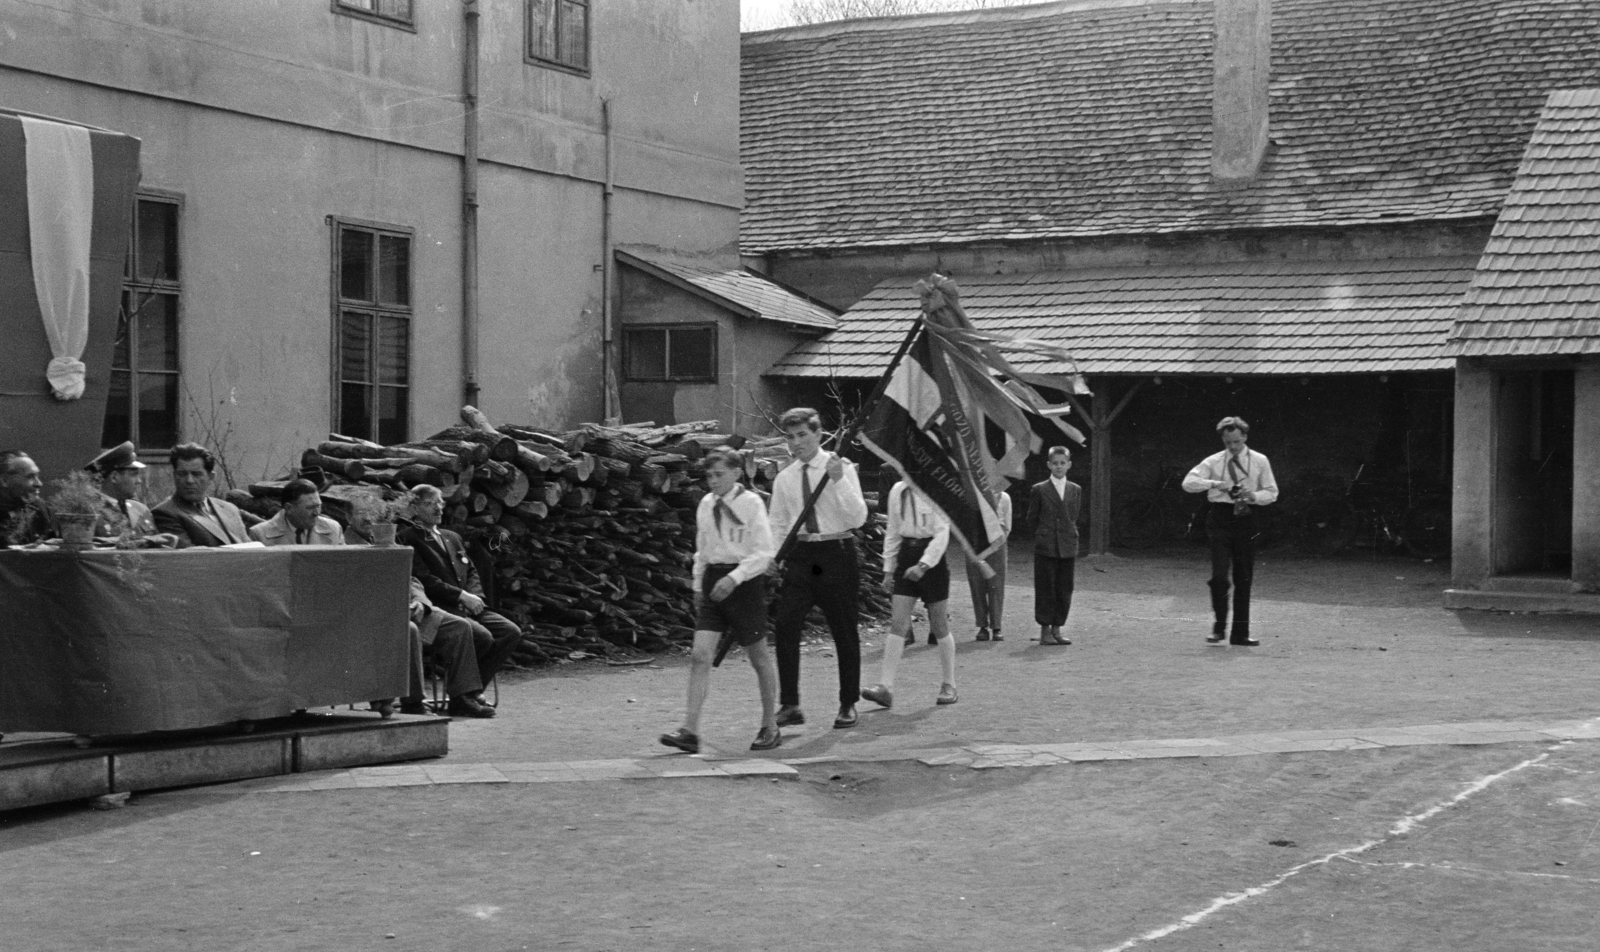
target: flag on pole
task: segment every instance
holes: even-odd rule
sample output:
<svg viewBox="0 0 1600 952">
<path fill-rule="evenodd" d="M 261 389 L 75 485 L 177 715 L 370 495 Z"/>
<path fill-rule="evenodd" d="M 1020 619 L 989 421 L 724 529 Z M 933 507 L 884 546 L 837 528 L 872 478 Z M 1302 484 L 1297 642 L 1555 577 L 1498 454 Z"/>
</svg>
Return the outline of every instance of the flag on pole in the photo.
<svg viewBox="0 0 1600 952">
<path fill-rule="evenodd" d="M 1059 419 L 1065 409 L 1052 406 L 1034 390 L 1033 383 L 1087 394 L 1070 356 L 1060 347 L 977 330 L 959 306 L 959 291 L 948 278 L 938 277 L 918 284 L 924 314 L 899 360 L 891 367 L 878 400 L 869 409 L 859 435 L 862 443 L 944 512 L 961 547 L 988 574 L 983 560 L 1001 544 L 1002 530 L 996 507 L 997 496 L 1008 480 L 1021 477 L 1023 461 L 1039 448 L 1028 414 L 1049 418 L 1071 435 L 1077 432 Z M 1009 351 L 1065 370 L 1058 374 L 1028 374 L 1017 371 L 1005 357 Z M 997 458 L 989 451 L 984 428 L 992 422 L 1006 435 L 1007 451 Z"/>
</svg>

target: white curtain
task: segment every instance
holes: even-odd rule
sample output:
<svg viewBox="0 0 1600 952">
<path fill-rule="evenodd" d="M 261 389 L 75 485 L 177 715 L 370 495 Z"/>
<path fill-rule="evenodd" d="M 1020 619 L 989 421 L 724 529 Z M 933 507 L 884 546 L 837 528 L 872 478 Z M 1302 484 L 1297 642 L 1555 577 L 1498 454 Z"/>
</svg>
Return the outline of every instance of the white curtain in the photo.
<svg viewBox="0 0 1600 952">
<path fill-rule="evenodd" d="M 55 397 L 61 400 L 79 399 L 84 393 L 85 366 L 81 360 L 88 339 L 89 277 L 94 182 L 90 135 L 86 128 L 21 116 L 25 134 L 28 212 L 33 273 L 41 314 L 53 357 L 46 372 Z"/>
</svg>

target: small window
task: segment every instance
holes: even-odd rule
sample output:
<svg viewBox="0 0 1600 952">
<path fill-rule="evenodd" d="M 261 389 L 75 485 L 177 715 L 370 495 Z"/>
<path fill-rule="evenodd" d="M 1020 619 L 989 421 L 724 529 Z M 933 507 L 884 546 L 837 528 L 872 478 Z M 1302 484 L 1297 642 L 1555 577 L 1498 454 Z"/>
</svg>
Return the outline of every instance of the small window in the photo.
<svg viewBox="0 0 1600 952">
<path fill-rule="evenodd" d="M 389 25 L 410 29 L 414 29 L 413 0 L 333 0 L 333 10 L 336 12 Z"/>
<path fill-rule="evenodd" d="M 530 62 L 587 75 L 589 71 L 590 0 L 527 0 L 527 57 Z"/>
<path fill-rule="evenodd" d="M 627 378 L 632 381 L 691 381 L 714 382 L 716 378 L 716 329 L 714 325 L 659 326 L 631 327 L 625 330 L 625 362 Z"/>
<path fill-rule="evenodd" d="M 334 312 L 336 350 L 334 366 L 336 385 L 333 419 L 339 433 L 392 445 L 409 439 L 409 416 L 411 289 L 411 234 L 376 226 L 335 221 L 336 297 Z"/>
<path fill-rule="evenodd" d="M 145 194 L 137 196 L 127 257 L 102 442 L 107 447 L 131 440 L 140 449 L 162 449 L 177 444 L 180 409 L 179 344 L 181 283 L 179 243 L 179 202 L 176 198 Z"/>
</svg>

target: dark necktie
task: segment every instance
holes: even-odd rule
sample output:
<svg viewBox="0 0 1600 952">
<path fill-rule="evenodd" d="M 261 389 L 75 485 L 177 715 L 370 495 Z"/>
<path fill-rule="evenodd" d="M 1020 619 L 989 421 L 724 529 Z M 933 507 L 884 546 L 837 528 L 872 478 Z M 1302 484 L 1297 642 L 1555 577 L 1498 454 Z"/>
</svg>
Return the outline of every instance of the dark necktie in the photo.
<svg viewBox="0 0 1600 952">
<path fill-rule="evenodd" d="M 1240 463 L 1237 455 L 1230 455 L 1228 463 L 1229 476 L 1234 481 L 1236 488 L 1242 491 L 1247 472 Z M 1240 497 L 1235 497 L 1233 511 L 1235 515 L 1243 515 L 1249 513 L 1249 503 Z"/>
<path fill-rule="evenodd" d="M 305 544 L 307 539 L 307 531 L 302 529 L 296 529 L 296 544 Z"/>
<path fill-rule="evenodd" d="M 737 491 L 737 489 L 724 496 L 720 496 L 716 498 L 713 509 L 715 525 L 718 533 L 721 534 L 724 515 L 735 525 L 742 526 L 742 521 L 733 510 L 726 500 Z"/>
<path fill-rule="evenodd" d="M 809 533 L 815 535 L 820 534 L 820 527 L 817 519 L 815 506 L 806 506 L 805 511 L 805 530 Z M 803 505 L 810 502 L 813 494 L 813 490 L 809 474 L 809 465 L 802 463 L 802 485 Z"/>
</svg>

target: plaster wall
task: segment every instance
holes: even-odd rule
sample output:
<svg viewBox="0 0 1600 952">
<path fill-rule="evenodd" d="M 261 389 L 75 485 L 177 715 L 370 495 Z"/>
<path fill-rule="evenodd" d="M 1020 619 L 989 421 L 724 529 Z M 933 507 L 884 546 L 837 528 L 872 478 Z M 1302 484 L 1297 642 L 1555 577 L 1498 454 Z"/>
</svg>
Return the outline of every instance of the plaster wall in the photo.
<svg viewBox="0 0 1600 952">
<path fill-rule="evenodd" d="M 1457 588 L 1469 589 L 1481 587 L 1493 574 L 1493 479 L 1495 448 L 1493 373 L 1482 366 L 1458 359 L 1455 386 L 1455 427 L 1452 508 L 1452 583 Z"/>
</svg>

